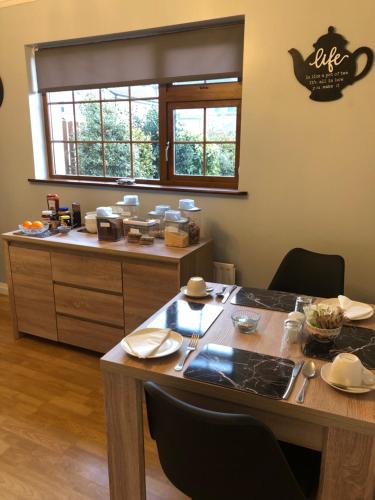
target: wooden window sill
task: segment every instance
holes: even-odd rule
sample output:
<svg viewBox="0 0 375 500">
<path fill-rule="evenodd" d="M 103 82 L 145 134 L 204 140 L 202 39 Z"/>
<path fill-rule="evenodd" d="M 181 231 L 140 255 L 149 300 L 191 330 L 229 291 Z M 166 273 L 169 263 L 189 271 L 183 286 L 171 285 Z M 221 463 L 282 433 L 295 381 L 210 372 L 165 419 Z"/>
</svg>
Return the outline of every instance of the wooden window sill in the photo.
<svg viewBox="0 0 375 500">
<path fill-rule="evenodd" d="M 180 192 L 190 192 L 197 193 L 216 194 L 236 196 L 247 196 L 249 192 L 236 189 L 215 188 L 205 187 L 179 186 L 169 185 L 142 184 L 138 183 L 121 185 L 114 182 L 108 182 L 89 180 L 59 179 L 40 179 L 30 178 L 27 180 L 31 183 L 39 184 L 55 184 L 69 186 L 78 186 L 83 187 L 87 186 L 91 187 L 95 186 L 109 188 L 115 188 L 125 190 L 146 190 Z"/>
</svg>

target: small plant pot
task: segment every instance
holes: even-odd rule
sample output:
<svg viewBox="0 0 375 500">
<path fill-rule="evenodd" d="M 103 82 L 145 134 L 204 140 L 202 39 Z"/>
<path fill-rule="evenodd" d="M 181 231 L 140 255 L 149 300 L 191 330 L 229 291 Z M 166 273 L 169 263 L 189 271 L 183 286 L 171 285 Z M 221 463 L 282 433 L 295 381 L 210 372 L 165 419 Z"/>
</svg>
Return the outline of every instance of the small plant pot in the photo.
<svg viewBox="0 0 375 500">
<path fill-rule="evenodd" d="M 318 328 L 312 325 L 307 321 L 306 320 L 305 327 L 306 331 L 314 337 L 317 341 L 322 342 L 329 342 L 333 340 L 340 334 L 342 327 L 341 325 L 340 327 L 333 329 L 324 329 Z"/>
</svg>

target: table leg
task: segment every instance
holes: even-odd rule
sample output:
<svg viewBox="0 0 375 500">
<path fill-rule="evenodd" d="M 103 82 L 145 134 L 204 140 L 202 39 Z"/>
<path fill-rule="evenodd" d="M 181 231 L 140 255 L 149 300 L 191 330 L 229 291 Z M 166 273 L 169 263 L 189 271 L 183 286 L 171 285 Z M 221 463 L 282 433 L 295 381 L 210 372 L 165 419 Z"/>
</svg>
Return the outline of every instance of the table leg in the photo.
<svg viewBox="0 0 375 500">
<path fill-rule="evenodd" d="M 144 500 L 146 496 L 143 427 L 142 404 L 142 383 L 138 380 L 126 377 L 117 373 L 103 371 L 105 394 L 105 407 L 107 422 L 108 456 L 110 495 L 111 500 Z"/>
<path fill-rule="evenodd" d="M 331 500 L 335 499 L 344 500 L 373 500 L 375 497 L 375 437 L 370 435 L 366 435 L 334 427 L 329 427 L 327 431 L 327 435 L 322 457 L 322 468 L 318 500 Z"/>
</svg>

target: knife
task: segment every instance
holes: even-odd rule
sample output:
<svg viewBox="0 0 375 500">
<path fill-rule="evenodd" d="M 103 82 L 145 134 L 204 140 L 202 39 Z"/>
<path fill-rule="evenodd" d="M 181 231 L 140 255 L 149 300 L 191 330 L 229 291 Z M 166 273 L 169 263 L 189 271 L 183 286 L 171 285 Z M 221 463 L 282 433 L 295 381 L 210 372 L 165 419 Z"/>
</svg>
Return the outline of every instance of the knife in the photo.
<svg viewBox="0 0 375 500">
<path fill-rule="evenodd" d="M 226 291 L 223 295 L 223 299 L 222 297 L 221 303 L 225 303 L 228 299 L 231 294 L 237 287 L 237 285 L 233 285 L 229 290 L 228 287 Z"/>
<path fill-rule="evenodd" d="M 292 372 L 292 375 L 287 388 L 282 398 L 284 400 L 288 399 L 293 388 L 297 377 L 304 363 L 303 361 L 301 362 L 296 362 Z"/>
</svg>

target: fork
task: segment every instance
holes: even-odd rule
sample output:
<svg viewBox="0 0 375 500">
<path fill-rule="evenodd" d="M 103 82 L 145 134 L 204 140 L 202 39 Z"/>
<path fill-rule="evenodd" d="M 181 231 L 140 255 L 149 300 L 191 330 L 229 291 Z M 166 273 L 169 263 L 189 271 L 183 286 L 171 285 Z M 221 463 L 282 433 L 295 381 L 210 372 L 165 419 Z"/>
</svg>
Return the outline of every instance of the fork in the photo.
<svg viewBox="0 0 375 500">
<path fill-rule="evenodd" d="M 220 298 L 223 297 L 225 292 L 227 288 L 226 286 L 223 286 L 222 289 L 216 292 L 215 291 L 215 296 Z"/>
<path fill-rule="evenodd" d="M 190 353 L 194 351 L 197 347 L 199 339 L 199 334 L 195 333 L 193 333 L 191 337 L 185 353 L 183 358 L 182 359 L 175 367 L 175 371 L 182 371 L 182 370 L 187 359 Z"/>
</svg>

